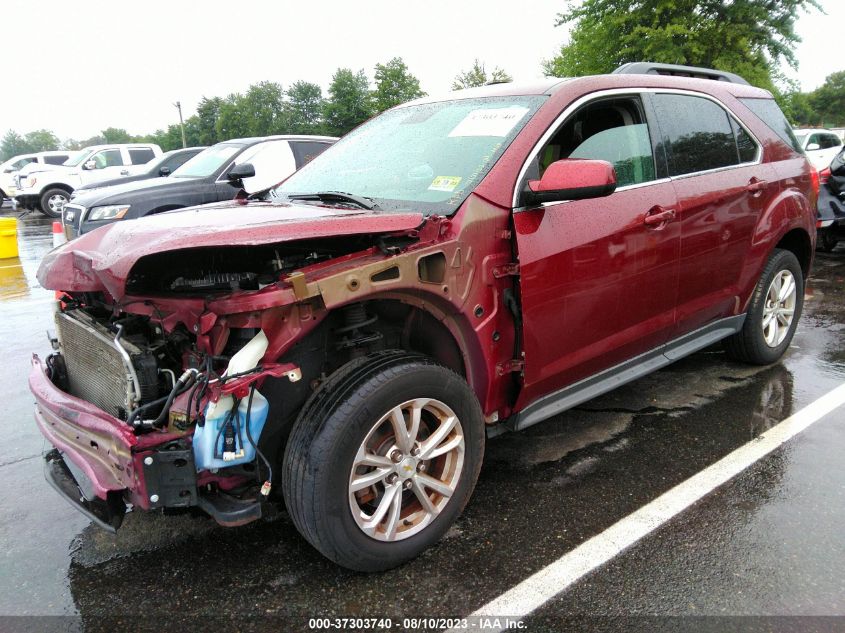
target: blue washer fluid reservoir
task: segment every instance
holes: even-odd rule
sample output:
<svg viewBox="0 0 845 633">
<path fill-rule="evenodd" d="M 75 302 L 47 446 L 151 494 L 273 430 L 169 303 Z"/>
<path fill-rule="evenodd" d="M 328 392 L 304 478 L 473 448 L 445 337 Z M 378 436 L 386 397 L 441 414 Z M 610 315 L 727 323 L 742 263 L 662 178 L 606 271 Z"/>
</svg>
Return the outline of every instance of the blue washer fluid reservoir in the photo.
<svg viewBox="0 0 845 633">
<path fill-rule="evenodd" d="M 224 438 L 226 434 L 225 427 L 234 403 L 232 396 L 222 396 L 216 403 L 212 402 L 206 408 L 204 425 L 195 427 L 192 444 L 196 470 L 218 469 L 250 462 L 256 458 L 256 451 L 249 439 L 246 428 L 248 397 L 240 400 L 236 413 L 229 421 L 235 436 L 235 450 L 224 456 Z M 267 400 L 255 389 L 252 400 L 252 405 L 249 417 L 249 426 L 252 439 L 257 445 L 266 421 L 269 406 Z"/>
</svg>

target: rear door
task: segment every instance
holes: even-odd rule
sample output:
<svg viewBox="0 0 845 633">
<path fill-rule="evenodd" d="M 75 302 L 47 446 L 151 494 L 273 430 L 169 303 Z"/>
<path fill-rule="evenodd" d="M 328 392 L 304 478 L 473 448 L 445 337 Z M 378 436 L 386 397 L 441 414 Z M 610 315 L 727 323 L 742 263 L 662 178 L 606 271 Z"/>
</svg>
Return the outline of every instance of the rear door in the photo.
<svg viewBox="0 0 845 633">
<path fill-rule="evenodd" d="M 677 221 L 647 224 L 646 217 L 676 209 L 675 191 L 665 172 L 666 166 L 652 130 L 655 125 L 640 94 L 596 98 L 575 109 L 536 152 L 524 180 L 537 178 L 552 161 L 564 158 L 590 158 L 610 161 L 617 171 L 618 190 L 605 198 L 544 204 L 537 208 L 516 208 L 513 216 L 518 250 L 525 354 L 524 383 L 517 410 L 539 397 L 665 344 L 673 329 L 677 284 L 680 231 Z"/>
<path fill-rule="evenodd" d="M 692 93 L 658 93 L 652 97 L 667 154 L 669 172 L 678 200 L 678 218 L 680 226 L 680 261 L 678 295 L 677 335 L 688 333 L 716 320 L 736 314 L 739 307 L 741 288 L 748 284 L 741 275 L 758 217 L 779 193 L 778 178 L 771 164 L 761 162 L 763 150 L 750 133 L 717 101 Z"/>
</svg>

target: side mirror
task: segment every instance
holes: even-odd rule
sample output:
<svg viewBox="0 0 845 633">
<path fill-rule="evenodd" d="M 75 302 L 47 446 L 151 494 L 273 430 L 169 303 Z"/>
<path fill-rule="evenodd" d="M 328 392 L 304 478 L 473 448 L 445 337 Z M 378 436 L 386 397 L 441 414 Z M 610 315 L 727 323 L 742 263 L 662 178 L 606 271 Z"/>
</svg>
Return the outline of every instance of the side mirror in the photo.
<svg viewBox="0 0 845 633">
<path fill-rule="evenodd" d="M 84 163 L 83 168 L 86 170 L 92 170 L 96 169 L 96 162 L 93 160 L 89 160 Z"/>
<path fill-rule="evenodd" d="M 160 168 L 159 172 L 159 176 L 164 177 L 168 177 L 171 173 L 171 169 L 165 166 Z"/>
<path fill-rule="evenodd" d="M 816 143 L 811 143 L 806 147 L 806 151 L 815 151 L 821 149 L 820 144 Z"/>
<path fill-rule="evenodd" d="M 615 191 L 617 184 L 615 170 L 610 163 L 600 160 L 578 159 L 563 159 L 554 162 L 547 167 L 540 180 L 528 181 L 529 191 L 524 194 L 527 205 L 535 205 L 547 202 L 588 199 L 608 196 Z"/>
<path fill-rule="evenodd" d="M 256 176 L 254 166 L 250 163 L 242 163 L 237 165 L 236 165 L 226 174 L 226 178 L 231 182 L 236 181 Z"/>
</svg>

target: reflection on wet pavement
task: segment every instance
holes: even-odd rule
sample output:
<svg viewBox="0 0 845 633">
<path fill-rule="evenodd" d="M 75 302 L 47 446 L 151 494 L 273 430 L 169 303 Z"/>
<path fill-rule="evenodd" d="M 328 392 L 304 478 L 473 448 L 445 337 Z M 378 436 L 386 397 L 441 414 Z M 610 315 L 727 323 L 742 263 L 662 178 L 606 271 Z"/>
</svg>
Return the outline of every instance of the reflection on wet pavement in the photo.
<svg viewBox="0 0 845 633">
<path fill-rule="evenodd" d="M 299 536 L 284 513 L 240 529 L 222 529 L 202 515 L 130 514 L 116 538 L 92 527 L 49 489 L 40 472 L 41 439 L 33 425 L 24 369 L 31 351 L 46 352 L 45 329 L 50 328 L 51 294 L 37 287 L 35 275 L 39 258 L 51 247 L 49 221 L 31 216 L 22 220 L 20 266 L 7 278 L 0 268 L 0 317 L 8 362 L 0 367 L 0 376 L 11 395 L 2 428 L 16 442 L 0 459 L 5 488 L 0 490 L 0 505 L 8 510 L 0 519 L 0 542 L 6 544 L 6 573 L 0 575 L 0 613 L 79 613 L 88 624 L 100 616 L 166 615 L 184 631 L 204 628 L 195 616 L 248 615 L 465 615 L 601 530 L 763 432 L 845 378 L 845 307 L 842 278 L 845 273 L 845 251 L 817 257 L 816 272 L 794 348 L 782 363 L 771 367 L 748 367 L 730 363 L 717 348 L 709 349 L 528 430 L 490 440 L 479 484 L 467 510 L 443 542 L 402 568 L 376 575 L 357 574 L 337 568 L 316 554 Z M 777 506 L 789 481 L 814 480 L 813 463 L 794 464 L 786 448 L 756 467 L 747 497 L 727 513 L 697 511 L 701 526 L 724 527 L 727 540 L 748 537 L 747 547 L 764 547 L 756 533 L 791 509 Z M 660 546 L 648 543 L 655 565 L 632 566 L 620 577 L 608 574 L 622 610 L 643 583 L 657 584 L 673 560 L 671 581 L 683 584 L 683 568 L 701 569 L 719 551 L 699 545 L 688 541 L 683 559 L 660 560 Z M 598 604 L 594 595 L 584 593 L 576 604 L 585 613 L 623 612 Z M 716 578 L 700 581 L 712 594 L 710 604 L 738 604 L 718 590 Z M 671 606 L 690 597 L 680 590 L 663 598 Z M 667 526 L 683 538 L 685 524 Z"/>
</svg>

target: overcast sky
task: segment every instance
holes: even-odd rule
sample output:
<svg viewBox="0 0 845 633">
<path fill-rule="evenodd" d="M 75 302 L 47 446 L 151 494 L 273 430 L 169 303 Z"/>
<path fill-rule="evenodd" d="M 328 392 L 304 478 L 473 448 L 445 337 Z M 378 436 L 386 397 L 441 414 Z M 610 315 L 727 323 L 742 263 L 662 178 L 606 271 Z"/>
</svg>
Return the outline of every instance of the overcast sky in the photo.
<svg viewBox="0 0 845 633">
<path fill-rule="evenodd" d="M 180 99 L 186 117 L 192 115 L 201 96 L 221 96 L 240 91 L 261 80 L 277 81 L 285 87 L 300 78 L 320 84 L 325 90 L 336 67 L 363 68 L 372 81 L 374 64 L 401 56 L 429 94 L 447 91 L 454 76 L 479 57 L 490 70 L 499 65 L 520 81 L 541 77 L 540 60 L 553 56 L 567 37 L 566 27 L 554 27 L 556 13 L 566 7 L 565 0 L 522 2 L 511 0 L 431 0 L 415 3 L 392 0 L 282 2 L 278 0 L 133 1 L 93 0 L 2 0 L 2 97 L 0 101 L 0 135 L 10 128 L 22 134 L 40 128 L 52 129 L 60 138 L 87 139 L 110 125 L 140 135 L 179 121 L 172 103 Z M 831 73 L 845 68 L 841 48 L 845 17 L 845 0 L 820 0 L 828 15 L 804 15 L 797 24 L 803 42 L 797 49 L 800 71 L 788 73 L 801 81 L 804 90 L 814 89 Z"/>
</svg>

